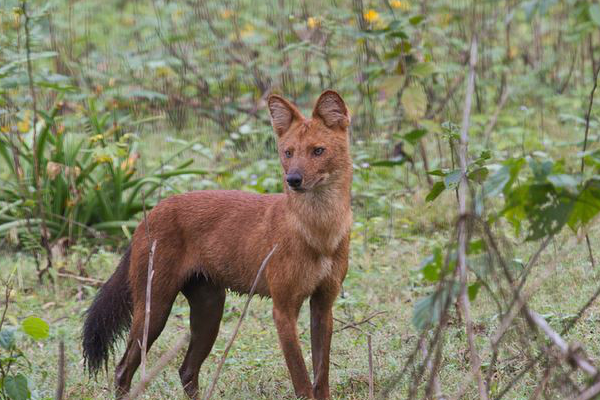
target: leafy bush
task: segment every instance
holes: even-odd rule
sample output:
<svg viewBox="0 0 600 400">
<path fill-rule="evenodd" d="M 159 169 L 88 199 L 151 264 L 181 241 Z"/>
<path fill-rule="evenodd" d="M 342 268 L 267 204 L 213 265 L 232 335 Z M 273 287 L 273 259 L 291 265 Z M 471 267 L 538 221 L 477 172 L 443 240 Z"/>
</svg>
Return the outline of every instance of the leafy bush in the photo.
<svg viewBox="0 0 600 400">
<path fill-rule="evenodd" d="M 133 126 L 126 119 L 116 120 L 110 110 L 98 110 L 94 99 L 90 98 L 80 111 L 87 133 L 79 133 L 73 128 L 66 128 L 61 122 L 60 111 L 64 104 L 60 100 L 49 113 L 39 112 L 43 119 L 38 124 L 35 148 L 33 142 L 33 127 L 28 117 L 7 128 L 17 134 L 0 134 L 0 156 L 9 176 L 3 176 L 0 191 L 0 234 L 11 233 L 12 238 L 28 234 L 40 237 L 44 225 L 50 239 L 65 237 L 72 241 L 85 234 L 89 236 L 135 228 L 138 222 L 136 216 L 143 208 L 144 196 L 147 200 L 146 206 L 149 210 L 156 201 L 152 195 L 172 177 L 187 174 L 203 174 L 204 170 L 187 168 L 192 163 L 191 159 L 173 166 L 168 164 L 194 143 L 189 144 L 166 159 L 168 163 L 139 176 L 135 173 L 139 155 L 136 149 L 136 135 L 129 130 Z M 39 164 L 39 189 L 36 189 L 34 160 Z"/>
</svg>

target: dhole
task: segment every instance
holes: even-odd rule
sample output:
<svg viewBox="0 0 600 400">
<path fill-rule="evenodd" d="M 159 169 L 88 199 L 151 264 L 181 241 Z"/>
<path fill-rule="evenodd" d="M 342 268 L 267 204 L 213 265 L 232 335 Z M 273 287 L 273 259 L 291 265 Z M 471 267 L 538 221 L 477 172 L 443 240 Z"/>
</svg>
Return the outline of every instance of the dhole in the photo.
<svg viewBox="0 0 600 400">
<path fill-rule="evenodd" d="M 151 241 L 157 241 L 154 258 L 148 338 L 148 349 L 163 330 L 176 296 L 181 291 L 189 302 L 191 338 L 185 358 L 179 370 L 181 381 L 188 396 L 197 399 L 199 369 L 210 351 L 218 333 L 227 289 L 240 293 L 249 293 L 263 259 L 278 244 L 257 286 L 256 293 L 273 298 L 273 319 L 297 397 L 329 399 L 329 358 L 332 333 L 332 306 L 348 269 L 349 234 L 352 222 L 351 197 L 352 166 L 349 149 L 349 113 L 342 98 L 335 91 L 325 91 L 316 102 L 311 118 L 305 118 L 293 104 L 278 95 L 269 96 L 268 103 L 272 124 L 278 138 L 278 150 L 284 173 L 284 193 L 263 195 L 234 191 L 199 191 L 173 196 L 160 202 L 137 228 L 131 243 L 116 271 L 102 287 L 87 313 L 83 335 L 83 353 L 90 373 L 95 374 L 108 359 L 116 339 L 131 324 L 126 350 L 116 369 L 117 398 L 122 397 L 129 391 L 133 375 L 140 363 L 144 323 L 147 269 Z M 297 320 L 302 303 L 310 296 L 312 357 L 314 380 L 311 384 L 298 339 Z"/>
</svg>

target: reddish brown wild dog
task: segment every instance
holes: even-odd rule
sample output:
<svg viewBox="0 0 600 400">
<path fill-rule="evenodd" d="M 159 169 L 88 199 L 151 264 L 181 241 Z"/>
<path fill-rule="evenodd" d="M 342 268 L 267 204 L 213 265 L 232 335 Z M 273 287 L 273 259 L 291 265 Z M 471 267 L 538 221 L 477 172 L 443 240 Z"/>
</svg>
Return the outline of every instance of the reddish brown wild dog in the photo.
<svg viewBox="0 0 600 400">
<path fill-rule="evenodd" d="M 83 352 L 90 373 L 96 373 L 107 361 L 115 341 L 130 324 L 130 329 L 126 350 L 116 369 L 117 399 L 129 392 L 132 378 L 141 361 L 141 345 L 144 325 L 147 270 L 151 241 L 157 241 L 154 259 L 148 338 L 148 350 L 163 329 L 175 298 L 181 291 L 189 302 L 191 338 L 185 358 L 179 370 L 181 381 L 188 396 L 195 399 L 199 396 L 198 379 L 199 369 L 210 351 L 218 334 L 227 289 L 240 293 L 249 292 L 264 258 L 277 243 L 277 248 L 258 283 L 256 293 L 272 298 L 274 322 L 296 395 L 314 399 L 329 399 L 329 362 L 333 320 L 332 308 L 348 269 L 349 236 L 352 220 L 350 201 L 352 173 L 348 131 L 350 116 L 342 98 L 335 91 L 325 91 L 316 102 L 311 118 L 305 118 L 296 106 L 280 96 L 270 95 L 268 103 L 272 124 L 278 139 L 278 150 L 284 173 L 284 193 L 263 195 L 234 191 L 199 191 L 173 196 L 160 202 L 137 228 L 131 242 L 116 271 L 102 287 L 88 312 L 83 332 Z M 310 380 L 298 340 L 297 319 L 302 303 L 310 297 L 310 326 L 314 385 Z"/>
</svg>

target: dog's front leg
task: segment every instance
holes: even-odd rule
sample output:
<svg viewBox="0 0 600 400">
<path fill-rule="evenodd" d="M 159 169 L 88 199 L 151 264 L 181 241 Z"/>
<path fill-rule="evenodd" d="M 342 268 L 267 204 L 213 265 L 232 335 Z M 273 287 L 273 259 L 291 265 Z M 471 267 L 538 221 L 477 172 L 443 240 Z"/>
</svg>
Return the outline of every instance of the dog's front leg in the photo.
<svg viewBox="0 0 600 400">
<path fill-rule="evenodd" d="M 332 307 L 336 294 L 334 290 L 319 290 L 312 295 L 310 302 L 311 316 L 311 347 L 313 364 L 314 380 L 314 384 L 313 389 L 315 398 L 319 400 L 329 399 L 329 365 L 330 349 L 333 325 Z"/>
<path fill-rule="evenodd" d="M 312 387 L 303 357 L 297 332 L 297 320 L 302 301 L 293 300 L 273 296 L 273 316 L 278 333 L 280 344 L 283 351 L 287 366 L 290 373 L 296 396 L 313 399 Z"/>
</svg>

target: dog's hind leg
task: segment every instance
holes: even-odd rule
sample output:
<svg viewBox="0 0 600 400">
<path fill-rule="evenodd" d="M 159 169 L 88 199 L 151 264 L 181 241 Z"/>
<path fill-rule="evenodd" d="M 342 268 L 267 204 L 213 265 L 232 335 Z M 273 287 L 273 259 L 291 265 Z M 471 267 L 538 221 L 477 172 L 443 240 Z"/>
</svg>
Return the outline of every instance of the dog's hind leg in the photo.
<svg viewBox="0 0 600 400">
<path fill-rule="evenodd" d="M 142 299 L 134 299 L 134 305 L 132 325 L 127 343 L 127 347 L 123 356 L 116 369 L 115 378 L 115 382 L 118 400 L 128 393 L 131 385 L 131 381 L 141 361 L 141 345 L 143 340 L 145 316 L 145 297 Z M 152 289 L 149 323 L 147 342 L 147 352 L 163 330 L 171 310 L 174 301 L 180 289 L 170 285 L 161 285 L 155 284 Z"/>
<path fill-rule="evenodd" d="M 190 305 L 190 324 L 191 336 L 189 346 L 184 360 L 179 370 L 181 381 L 187 395 L 193 399 L 198 399 L 198 376 L 201 365 L 210 352 L 218 334 L 221 319 L 226 295 L 225 289 L 216 286 L 205 279 L 200 277 L 191 279 L 182 290 Z"/>
</svg>

